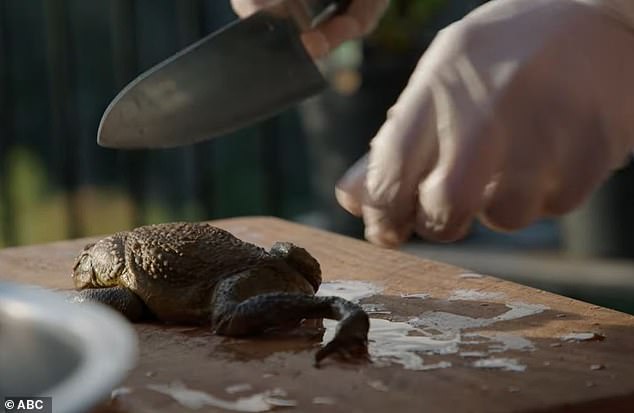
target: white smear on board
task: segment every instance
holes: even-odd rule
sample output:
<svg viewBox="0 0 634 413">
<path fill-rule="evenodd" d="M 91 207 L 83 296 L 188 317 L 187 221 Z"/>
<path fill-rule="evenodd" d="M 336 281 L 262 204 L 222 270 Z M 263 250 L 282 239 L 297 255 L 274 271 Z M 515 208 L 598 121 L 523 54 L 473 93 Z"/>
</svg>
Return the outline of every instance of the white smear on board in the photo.
<svg viewBox="0 0 634 413">
<path fill-rule="evenodd" d="M 402 299 L 403 298 L 412 299 L 428 299 L 430 296 L 430 294 L 422 293 L 415 293 L 413 294 L 401 294 Z"/>
<path fill-rule="evenodd" d="M 486 357 L 488 356 L 488 352 L 480 351 L 464 351 L 459 353 L 460 356 L 464 358 L 481 358 Z"/>
<path fill-rule="evenodd" d="M 544 311 L 549 309 L 549 307 L 544 305 L 538 304 L 531 304 L 520 302 L 511 302 L 505 304 L 510 310 L 500 315 L 493 318 L 494 322 L 503 321 L 508 321 L 526 317 L 536 315 Z"/>
<path fill-rule="evenodd" d="M 426 364 L 420 369 L 423 370 L 434 370 L 439 369 L 448 368 L 452 366 L 452 363 L 447 361 L 441 361 L 436 363 L 430 364 Z"/>
<path fill-rule="evenodd" d="M 279 389 L 271 390 L 245 397 L 240 398 L 234 401 L 226 400 L 218 398 L 206 392 L 191 389 L 186 387 L 182 382 L 175 381 L 170 384 L 152 384 L 145 386 L 149 389 L 169 396 L 182 405 L 190 409 L 199 409 L 205 406 L 211 406 L 231 411 L 242 412 L 266 412 L 278 407 L 292 407 L 297 405 L 296 401 L 283 399 L 286 395 L 284 391 Z"/>
<path fill-rule="evenodd" d="M 487 326 L 496 322 L 492 319 L 476 318 L 463 315 L 438 311 L 432 311 L 423 314 L 416 318 L 411 319 L 409 322 L 415 326 L 430 330 L 440 336 L 453 337 L 460 333 L 462 330 Z"/>
<path fill-rule="evenodd" d="M 487 337 L 493 342 L 489 346 L 489 352 L 503 352 L 511 350 L 524 351 L 535 351 L 535 346 L 533 342 L 521 336 L 504 333 L 497 333 Z"/>
<path fill-rule="evenodd" d="M 449 299 L 451 301 L 465 300 L 468 301 L 479 301 L 498 300 L 505 297 L 505 294 L 500 292 L 488 292 L 476 290 L 468 289 L 458 289 L 453 292 Z"/>
<path fill-rule="evenodd" d="M 518 302 L 514 302 L 505 304 L 509 310 L 501 314 L 491 318 L 476 318 L 447 312 L 433 311 L 425 313 L 411 321 L 414 325 L 422 327 L 431 328 L 447 333 L 455 333 L 467 329 L 486 327 L 501 321 L 509 321 L 526 317 L 538 314 L 549 308 L 545 306 L 537 304 L 529 304 Z"/>
<path fill-rule="evenodd" d="M 377 318 L 370 318 L 370 329 L 368 334 L 369 344 L 369 353 L 375 365 L 386 366 L 394 363 L 402 365 L 405 369 L 416 370 L 422 370 L 427 369 L 419 352 L 434 352 L 439 351 L 444 352 L 447 347 L 457 348 L 457 342 L 437 341 L 414 326 L 405 322 L 398 322 Z M 359 281 L 333 281 L 322 284 L 317 294 L 323 296 L 337 296 L 355 302 L 368 297 L 379 294 L 383 289 L 371 283 Z M 322 340 L 323 345 L 330 342 L 333 338 L 336 331 L 337 321 L 324 319 L 323 323 L 326 330 Z M 390 314 L 382 304 L 364 304 L 363 308 L 371 314 Z M 435 368 L 443 368 L 442 365 Z"/>
<path fill-rule="evenodd" d="M 395 322 L 382 319 L 370 318 L 370 328 L 368 336 L 369 342 L 368 350 L 375 366 L 383 367 L 394 364 L 398 364 L 409 370 L 430 370 L 450 367 L 450 363 L 443 362 L 426 365 L 421 354 L 452 354 L 458 351 L 459 338 L 448 339 L 436 338 L 406 322 Z M 322 343 L 325 344 L 333 339 L 337 323 L 332 320 L 324 320 L 325 332 Z"/>
<path fill-rule="evenodd" d="M 368 385 L 374 389 L 378 391 L 384 392 L 388 392 L 389 388 L 382 381 L 378 380 L 374 380 L 372 381 L 368 381 Z"/>
<path fill-rule="evenodd" d="M 338 402 L 334 398 L 326 396 L 320 396 L 312 398 L 312 402 L 314 404 L 327 405 L 334 405 Z"/>
<path fill-rule="evenodd" d="M 228 394 L 234 394 L 242 392 L 251 391 L 253 388 L 251 384 L 245 383 L 240 383 L 242 384 L 237 384 L 226 387 L 225 390 Z"/>
<path fill-rule="evenodd" d="M 499 322 L 505 321 L 509 321 L 535 315 L 541 313 L 549 307 L 538 304 L 530 304 L 518 302 L 505 303 L 508 310 L 504 313 L 491 318 L 476 318 L 452 313 L 437 311 L 433 311 L 425 313 L 418 317 L 410 320 L 413 325 L 434 331 L 438 334 L 446 337 L 455 335 L 466 329 L 471 329 L 487 327 Z"/>
<path fill-rule="evenodd" d="M 506 371 L 523 372 L 526 370 L 526 366 L 519 363 L 517 359 L 507 358 L 489 358 L 475 361 L 472 365 L 477 368 L 500 369 Z"/>
<path fill-rule="evenodd" d="M 450 367 L 451 363 L 446 361 L 425 364 L 423 356 L 459 354 L 463 357 L 486 357 L 494 353 L 500 353 L 510 350 L 531 351 L 536 348 L 531 341 L 522 337 L 506 333 L 471 333 L 464 330 L 484 328 L 500 322 L 510 321 L 535 315 L 547 310 L 548 306 L 518 302 L 504 303 L 508 310 L 503 313 L 489 318 L 480 318 L 440 311 L 430 311 L 405 321 L 394 321 L 378 318 L 370 318 L 369 343 L 368 352 L 376 367 L 398 364 L 409 370 L 430 370 Z M 337 296 L 355 301 L 378 294 L 382 289 L 370 283 L 358 281 L 338 281 L 322 284 L 318 295 Z M 502 299 L 505 295 L 499 292 L 486 292 L 474 290 L 458 289 L 452 295 L 450 300 L 485 301 Z M 516 371 L 523 371 L 526 367 L 516 363 L 514 368 L 508 360 L 516 359 L 490 358 L 475 367 L 483 367 L 487 364 L 507 362 L 504 367 Z M 326 344 L 332 340 L 336 331 L 337 322 L 330 320 L 324 320 L 325 333 L 321 343 Z M 389 313 L 382 304 L 364 304 L 364 309 L 370 313 L 378 314 Z M 403 298 L 425 299 L 430 296 L 424 293 L 402 295 Z M 469 346 L 482 345 L 486 346 L 486 351 L 467 351 Z"/>
<path fill-rule="evenodd" d="M 357 302 L 364 298 L 370 297 L 378 294 L 382 292 L 383 288 L 369 282 L 349 280 L 340 280 L 342 281 L 323 282 L 320 286 L 316 294 L 318 296 L 337 296 L 353 302 Z"/>
<path fill-rule="evenodd" d="M 370 303 L 368 304 L 362 304 L 361 306 L 364 311 L 370 315 L 388 315 L 392 314 L 392 312 L 387 310 L 384 304 L 374 304 Z"/>
<path fill-rule="evenodd" d="M 468 279 L 477 279 L 484 278 L 484 276 L 480 274 L 474 273 L 464 273 L 459 275 L 459 278 Z"/>
<path fill-rule="evenodd" d="M 579 342 L 583 341 L 602 340 L 605 336 L 592 332 L 577 332 L 573 333 L 561 336 L 561 340 L 566 341 L 575 341 Z"/>
<path fill-rule="evenodd" d="M 127 395 L 132 393 L 132 389 L 129 387 L 120 387 L 113 390 L 112 389 L 111 395 L 111 399 L 115 399 L 121 396 Z"/>
</svg>

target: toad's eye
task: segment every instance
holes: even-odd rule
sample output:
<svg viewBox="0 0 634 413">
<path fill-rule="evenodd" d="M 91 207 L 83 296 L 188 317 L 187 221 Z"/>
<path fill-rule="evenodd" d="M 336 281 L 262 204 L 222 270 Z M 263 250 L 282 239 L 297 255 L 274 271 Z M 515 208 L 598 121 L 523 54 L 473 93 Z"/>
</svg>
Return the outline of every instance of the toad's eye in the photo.
<svg viewBox="0 0 634 413">
<path fill-rule="evenodd" d="M 83 269 L 83 267 L 85 260 L 85 255 L 83 252 L 81 255 L 76 258 L 73 267 L 73 271 L 75 272 L 78 270 Z"/>
<path fill-rule="evenodd" d="M 80 288 L 84 288 L 91 285 L 94 275 L 93 267 L 92 262 L 92 258 L 88 253 L 83 253 L 78 259 L 73 272 L 73 276 L 76 287 Z"/>
<path fill-rule="evenodd" d="M 92 265 L 92 261 L 90 256 L 91 255 L 85 252 L 82 252 L 80 256 L 77 257 L 73 268 L 74 271 L 87 271 L 91 270 Z"/>
<path fill-rule="evenodd" d="M 86 271 L 91 271 L 92 269 L 92 260 L 89 258 L 91 257 L 87 255 L 83 257 L 82 257 L 80 265 L 81 270 Z"/>
</svg>

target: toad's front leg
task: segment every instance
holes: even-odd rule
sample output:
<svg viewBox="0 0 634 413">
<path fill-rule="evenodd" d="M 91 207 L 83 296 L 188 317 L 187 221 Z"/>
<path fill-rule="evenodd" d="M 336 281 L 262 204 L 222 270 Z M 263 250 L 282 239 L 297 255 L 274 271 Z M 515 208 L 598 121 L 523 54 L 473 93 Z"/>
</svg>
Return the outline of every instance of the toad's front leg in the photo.
<svg viewBox="0 0 634 413">
<path fill-rule="evenodd" d="M 136 322 L 148 318 L 149 310 L 141 299 L 134 293 L 128 289 L 123 287 L 109 287 L 105 288 L 87 288 L 73 294 L 69 299 L 70 302 L 78 303 L 89 302 L 98 302 L 106 305 L 118 311 L 131 321 Z"/>
</svg>

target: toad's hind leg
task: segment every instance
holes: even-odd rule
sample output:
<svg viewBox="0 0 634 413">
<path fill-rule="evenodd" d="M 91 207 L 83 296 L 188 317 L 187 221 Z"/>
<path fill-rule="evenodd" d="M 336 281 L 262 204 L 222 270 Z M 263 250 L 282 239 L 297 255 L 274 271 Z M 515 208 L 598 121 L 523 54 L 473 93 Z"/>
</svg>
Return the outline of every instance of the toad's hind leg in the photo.
<svg viewBox="0 0 634 413">
<path fill-rule="evenodd" d="M 321 349 L 316 355 L 316 363 L 330 355 L 336 353 L 350 357 L 367 357 L 367 336 L 369 328 L 369 320 L 367 314 L 358 305 L 339 297 L 317 297 L 313 295 L 303 293 L 281 292 L 272 292 L 252 296 L 242 300 L 231 293 L 232 288 L 224 289 L 224 293 L 221 300 L 216 300 L 214 304 L 213 317 L 214 327 L 217 334 L 231 336 L 240 336 L 255 335 L 276 327 L 284 327 L 290 324 L 296 325 L 303 319 L 311 319 L 324 318 L 339 320 L 334 339 Z M 223 282 L 234 288 L 239 296 L 239 283 L 249 282 L 249 277 L 244 277 L 236 280 L 227 280 Z"/>
<path fill-rule="evenodd" d="M 134 293 L 128 289 L 123 287 L 110 287 L 106 288 L 92 288 L 84 289 L 72 295 L 68 300 L 75 303 L 92 302 L 98 302 L 107 305 L 121 313 L 130 321 L 135 322 L 148 318 L 149 310 L 141 299 Z"/>
</svg>

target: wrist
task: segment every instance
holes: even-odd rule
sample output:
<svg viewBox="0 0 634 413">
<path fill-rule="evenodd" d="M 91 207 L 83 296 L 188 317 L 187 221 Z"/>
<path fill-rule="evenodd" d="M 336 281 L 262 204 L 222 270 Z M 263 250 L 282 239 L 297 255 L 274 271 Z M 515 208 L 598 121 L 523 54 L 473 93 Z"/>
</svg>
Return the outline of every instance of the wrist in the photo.
<svg viewBox="0 0 634 413">
<path fill-rule="evenodd" d="M 634 0 L 573 0 L 577 2 L 600 8 L 605 13 L 616 19 L 617 19 L 629 26 L 630 28 L 634 29 Z"/>
</svg>

